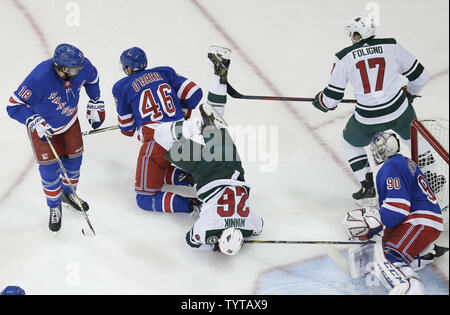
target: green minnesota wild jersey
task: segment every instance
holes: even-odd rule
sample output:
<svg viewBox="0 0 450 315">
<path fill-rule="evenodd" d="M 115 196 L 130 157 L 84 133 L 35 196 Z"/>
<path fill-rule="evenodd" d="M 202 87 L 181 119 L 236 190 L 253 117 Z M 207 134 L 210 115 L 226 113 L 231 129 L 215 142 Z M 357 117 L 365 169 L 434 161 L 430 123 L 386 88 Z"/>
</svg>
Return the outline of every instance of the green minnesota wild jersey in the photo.
<svg viewBox="0 0 450 315">
<path fill-rule="evenodd" d="M 357 121 L 366 125 L 379 124 L 389 122 L 401 116 L 409 106 L 405 91 L 401 88 L 406 84 L 405 76 L 409 82 L 407 86 L 408 92 L 416 96 L 429 80 L 429 78 L 421 63 L 409 52 L 392 38 L 372 38 L 357 43 L 344 49 L 336 54 L 329 84 L 324 90 L 322 96 L 323 105 L 333 110 L 344 96 L 344 91 L 348 82 L 352 84 L 357 102 L 354 115 Z"/>
<path fill-rule="evenodd" d="M 249 197 L 247 184 L 236 180 L 231 179 L 220 182 L 216 191 L 205 199 L 200 212 L 199 218 L 194 225 L 186 235 L 186 243 L 193 248 L 217 250 L 217 242 L 223 230 L 230 227 L 240 229 L 244 237 L 248 237 L 257 235 L 261 233 L 263 228 L 263 219 L 253 211 L 250 206 L 248 200 Z M 218 184 L 216 180 L 211 186 Z"/>
</svg>

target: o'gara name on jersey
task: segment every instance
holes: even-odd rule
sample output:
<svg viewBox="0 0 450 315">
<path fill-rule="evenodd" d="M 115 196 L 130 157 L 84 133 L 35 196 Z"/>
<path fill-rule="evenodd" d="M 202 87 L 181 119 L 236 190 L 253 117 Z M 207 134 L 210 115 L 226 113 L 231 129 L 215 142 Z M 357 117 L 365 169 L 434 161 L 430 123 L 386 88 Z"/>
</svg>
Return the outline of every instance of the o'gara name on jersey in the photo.
<svg viewBox="0 0 450 315">
<path fill-rule="evenodd" d="M 383 50 L 382 46 L 372 46 L 368 47 L 365 47 L 352 51 L 353 58 L 355 59 L 366 56 L 376 54 L 383 54 Z"/>
<path fill-rule="evenodd" d="M 133 88 L 137 93 L 142 88 L 140 87 L 145 87 L 146 85 L 156 81 L 162 81 L 163 79 L 159 73 L 157 72 L 152 72 L 150 73 L 146 73 L 139 77 L 131 83 Z"/>
</svg>

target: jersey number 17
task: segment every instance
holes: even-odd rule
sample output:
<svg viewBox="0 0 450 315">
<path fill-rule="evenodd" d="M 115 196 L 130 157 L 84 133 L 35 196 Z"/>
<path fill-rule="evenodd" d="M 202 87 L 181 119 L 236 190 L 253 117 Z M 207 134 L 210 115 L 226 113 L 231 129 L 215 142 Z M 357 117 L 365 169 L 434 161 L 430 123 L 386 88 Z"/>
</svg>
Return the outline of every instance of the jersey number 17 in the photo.
<svg viewBox="0 0 450 315">
<path fill-rule="evenodd" d="M 375 91 L 379 91 L 383 89 L 384 77 L 386 63 L 384 58 L 373 58 L 367 60 L 367 63 L 370 69 L 374 69 L 378 64 L 378 73 L 376 83 Z M 360 72 L 361 77 L 365 94 L 369 94 L 372 90 L 370 85 L 368 73 L 365 60 L 360 60 L 356 65 L 356 67 Z"/>
</svg>

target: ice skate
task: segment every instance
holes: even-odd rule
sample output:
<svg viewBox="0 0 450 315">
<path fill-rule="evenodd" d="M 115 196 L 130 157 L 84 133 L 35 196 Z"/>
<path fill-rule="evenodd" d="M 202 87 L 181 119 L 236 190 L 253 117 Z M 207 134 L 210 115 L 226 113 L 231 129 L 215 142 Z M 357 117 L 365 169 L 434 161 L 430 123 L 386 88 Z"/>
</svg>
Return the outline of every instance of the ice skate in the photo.
<svg viewBox="0 0 450 315">
<path fill-rule="evenodd" d="M 352 194 L 352 196 L 355 201 L 357 205 L 364 207 L 374 207 L 377 205 L 376 190 L 373 180 L 373 175 L 372 173 L 368 173 L 366 174 L 366 178 L 365 180 L 361 182 L 361 186 L 360 190 Z"/>
<path fill-rule="evenodd" d="M 81 212 L 81 210 L 75 196 L 73 194 L 62 191 L 62 204 L 65 208 L 76 211 Z M 79 201 L 80 202 L 82 206 L 84 211 L 86 212 L 89 210 L 89 206 L 87 202 L 82 199 L 78 197 Z"/>
<path fill-rule="evenodd" d="M 187 183 L 191 187 L 195 185 L 195 182 L 191 174 L 186 172 L 180 172 L 177 178 L 180 183 L 183 182 Z"/>
<path fill-rule="evenodd" d="M 204 127 L 211 126 L 215 126 L 220 129 L 222 128 L 226 128 L 228 125 L 221 115 L 214 109 L 214 107 L 206 103 L 199 105 L 199 109 L 203 120 Z"/>
<path fill-rule="evenodd" d="M 196 219 L 199 217 L 201 209 L 202 203 L 196 198 L 190 198 L 189 201 L 189 209 L 191 210 L 190 215 L 191 217 Z"/>
<path fill-rule="evenodd" d="M 230 64 L 231 50 L 227 48 L 222 47 L 213 45 L 209 47 L 209 52 L 207 56 L 213 64 L 214 68 L 214 74 L 220 77 L 220 84 L 227 84 L 227 79 L 228 69 Z"/>
<path fill-rule="evenodd" d="M 50 208 L 49 227 L 49 229 L 53 232 L 57 232 L 59 231 L 61 227 L 62 217 L 62 211 L 61 206 L 56 206 L 58 207 Z"/>
</svg>

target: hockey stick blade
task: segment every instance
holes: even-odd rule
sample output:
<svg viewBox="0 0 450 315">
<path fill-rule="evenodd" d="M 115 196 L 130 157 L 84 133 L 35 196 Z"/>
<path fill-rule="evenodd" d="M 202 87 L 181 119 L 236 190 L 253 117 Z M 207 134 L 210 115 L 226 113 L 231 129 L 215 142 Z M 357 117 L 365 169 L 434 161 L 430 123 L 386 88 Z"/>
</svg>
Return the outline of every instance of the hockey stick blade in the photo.
<svg viewBox="0 0 450 315">
<path fill-rule="evenodd" d="M 95 134 L 96 134 L 112 130 L 120 129 L 118 125 L 115 126 L 111 126 L 103 128 L 92 130 L 82 132 L 82 136 L 90 135 Z"/>
<path fill-rule="evenodd" d="M 309 102 L 313 102 L 315 98 L 294 97 L 272 96 L 268 96 L 248 95 L 244 95 L 235 90 L 230 84 L 231 83 L 227 83 L 227 92 L 231 97 L 239 99 L 259 100 L 280 101 L 290 101 Z M 356 100 L 350 99 L 344 99 L 340 101 L 342 102 L 340 103 L 356 103 Z"/>
</svg>

